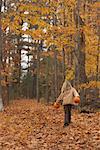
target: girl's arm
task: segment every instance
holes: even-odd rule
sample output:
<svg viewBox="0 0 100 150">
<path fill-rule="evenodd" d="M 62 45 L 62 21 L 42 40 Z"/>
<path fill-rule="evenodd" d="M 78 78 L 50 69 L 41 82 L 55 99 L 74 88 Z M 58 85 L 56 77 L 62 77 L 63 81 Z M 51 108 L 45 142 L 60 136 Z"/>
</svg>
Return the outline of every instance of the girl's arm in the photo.
<svg viewBox="0 0 100 150">
<path fill-rule="evenodd" d="M 59 96 L 56 101 L 56 103 L 60 103 L 62 101 L 64 92 L 65 92 L 66 86 L 66 82 L 64 82 L 62 86 L 60 95 Z"/>
<path fill-rule="evenodd" d="M 63 93 L 61 93 L 58 98 L 57 97 L 56 103 L 60 103 L 62 101 L 63 97 Z"/>
</svg>

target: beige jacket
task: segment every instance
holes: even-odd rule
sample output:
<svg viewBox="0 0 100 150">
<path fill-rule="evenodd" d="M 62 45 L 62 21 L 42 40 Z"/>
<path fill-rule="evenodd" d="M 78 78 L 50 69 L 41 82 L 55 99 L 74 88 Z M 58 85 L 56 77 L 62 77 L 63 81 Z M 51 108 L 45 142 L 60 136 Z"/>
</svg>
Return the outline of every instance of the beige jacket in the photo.
<svg viewBox="0 0 100 150">
<path fill-rule="evenodd" d="M 67 85 L 68 86 L 69 86 L 69 90 L 66 86 L 66 81 L 65 83 L 64 81 L 63 87 L 62 85 L 61 93 L 57 99 L 56 103 L 57 102 L 58 103 L 63 100 L 63 104 L 62 102 L 63 105 L 70 104 L 74 104 L 73 98 L 79 96 L 79 95 L 75 88 L 72 87 L 70 83 L 68 83 L 69 85 Z"/>
</svg>

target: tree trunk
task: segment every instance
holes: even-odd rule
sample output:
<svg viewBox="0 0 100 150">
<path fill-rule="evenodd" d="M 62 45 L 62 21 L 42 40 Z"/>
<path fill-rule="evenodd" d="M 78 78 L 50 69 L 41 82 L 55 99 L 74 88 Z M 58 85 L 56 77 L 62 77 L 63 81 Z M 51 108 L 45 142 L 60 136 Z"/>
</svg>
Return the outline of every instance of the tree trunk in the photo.
<svg viewBox="0 0 100 150">
<path fill-rule="evenodd" d="M 0 0 L 0 112 L 2 110 L 3 106 L 2 93 L 2 88 L 1 81 L 1 77 L 2 63 L 2 25 L 1 21 L 2 17 L 1 12 L 2 4 L 2 0 Z"/>
<path fill-rule="evenodd" d="M 77 42 L 74 54 L 75 54 L 75 61 L 76 59 L 75 64 L 75 78 L 76 84 L 79 83 L 77 84 L 85 83 L 87 80 L 85 69 L 85 50 L 84 52 L 85 46 L 85 38 L 84 33 L 79 31 L 76 36 L 77 36 Z"/>
<path fill-rule="evenodd" d="M 57 51 L 55 47 L 54 50 L 54 83 L 55 89 L 54 87 L 55 95 L 55 101 L 58 95 L 58 85 L 57 72 L 58 74 L 57 70 L 58 66 L 57 65 Z"/>
<path fill-rule="evenodd" d="M 39 83 L 40 69 L 40 53 L 39 49 L 40 51 L 39 45 L 39 41 L 36 48 L 37 48 L 37 74 L 36 87 L 36 96 L 38 103 L 40 100 L 39 88 L 40 86 L 39 87 Z"/>
<path fill-rule="evenodd" d="M 62 53 L 63 59 L 62 63 L 63 71 L 63 80 L 64 80 L 66 76 L 66 72 L 65 59 L 65 51 L 63 47 Z"/>
<path fill-rule="evenodd" d="M 46 61 L 46 100 L 48 104 L 49 101 L 49 56 L 47 56 Z"/>
<path fill-rule="evenodd" d="M 81 31 L 81 27 L 85 26 L 84 25 L 84 23 L 81 18 L 79 13 L 79 9 L 80 5 L 79 0 L 77 2 L 77 8 L 75 14 L 75 20 L 76 26 L 78 30 L 78 32 L 77 32 L 75 41 L 76 43 L 76 47 L 74 52 L 75 60 L 75 82 L 78 87 L 79 85 L 87 82 L 87 78 L 85 70 L 85 36 L 82 30 Z M 80 93 L 81 99 L 81 106 L 85 104 L 84 103 L 86 102 L 86 94 L 84 89 L 81 89 Z"/>
<path fill-rule="evenodd" d="M 100 63 L 99 52 L 99 45 L 100 41 L 99 43 L 100 39 L 100 36 L 98 39 L 98 48 L 97 57 L 97 61 L 96 74 L 96 82 L 100 80 L 99 79 L 100 67 L 99 68 Z"/>
<path fill-rule="evenodd" d="M 18 80 L 17 85 L 18 97 L 16 98 L 20 98 L 21 92 L 20 82 L 21 74 L 21 53 L 20 40 L 21 36 L 19 35 L 17 38 L 17 44 L 18 42 L 17 47 L 18 61 L 17 65 L 18 71 Z"/>
</svg>

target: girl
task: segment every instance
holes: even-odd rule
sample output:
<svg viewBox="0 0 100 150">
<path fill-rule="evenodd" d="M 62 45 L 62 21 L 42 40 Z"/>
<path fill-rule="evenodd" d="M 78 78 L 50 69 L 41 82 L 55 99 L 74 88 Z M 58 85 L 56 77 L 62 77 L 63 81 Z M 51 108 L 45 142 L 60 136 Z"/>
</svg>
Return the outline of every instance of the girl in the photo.
<svg viewBox="0 0 100 150">
<path fill-rule="evenodd" d="M 61 93 L 57 99 L 57 102 L 56 100 L 55 105 L 59 104 L 61 102 L 61 100 L 64 108 L 64 116 L 65 114 L 64 121 L 64 127 L 65 127 L 69 125 L 71 121 L 71 109 L 73 104 L 75 104 L 74 101 L 74 97 L 78 97 L 79 99 L 79 95 L 75 88 L 72 87 L 69 81 L 65 80 L 61 89 Z"/>
</svg>

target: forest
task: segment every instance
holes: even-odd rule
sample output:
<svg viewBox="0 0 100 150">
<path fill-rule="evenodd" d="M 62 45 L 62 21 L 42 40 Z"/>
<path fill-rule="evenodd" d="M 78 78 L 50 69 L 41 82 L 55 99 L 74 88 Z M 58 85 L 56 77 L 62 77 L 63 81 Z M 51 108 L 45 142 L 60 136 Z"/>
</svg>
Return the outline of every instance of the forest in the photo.
<svg viewBox="0 0 100 150">
<path fill-rule="evenodd" d="M 99 150 L 99 137 L 98 132 L 100 108 L 100 48 L 99 50 L 100 42 L 100 25 L 99 8 L 100 4 L 99 0 L 0 0 L 0 112 L 0 150 L 14 150 L 12 149 L 21 150 L 72 150 L 76 148 L 78 150 Z M 62 85 L 65 79 L 69 81 L 73 87 L 77 90 L 80 96 L 80 105 L 73 107 L 73 113 L 72 117 L 73 121 L 78 120 L 76 125 L 71 124 L 66 130 L 61 128 L 63 118 L 62 107 L 55 109 L 53 105 L 60 93 Z M 86 142 L 89 136 L 95 138 Z M 41 120 L 41 115 L 45 119 Z M 73 142 L 76 135 L 76 141 Z M 15 139 L 11 140 L 14 135 Z M 53 112 L 55 117 L 53 119 Z M 93 127 L 94 131 L 91 131 Z M 19 134 L 17 133 L 19 128 Z M 72 140 L 73 144 L 71 146 Z"/>
</svg>

